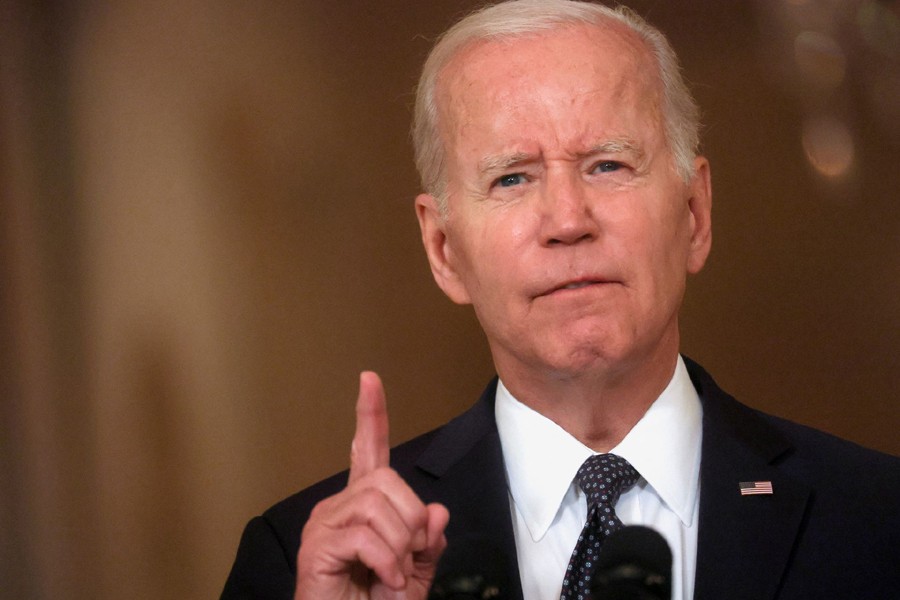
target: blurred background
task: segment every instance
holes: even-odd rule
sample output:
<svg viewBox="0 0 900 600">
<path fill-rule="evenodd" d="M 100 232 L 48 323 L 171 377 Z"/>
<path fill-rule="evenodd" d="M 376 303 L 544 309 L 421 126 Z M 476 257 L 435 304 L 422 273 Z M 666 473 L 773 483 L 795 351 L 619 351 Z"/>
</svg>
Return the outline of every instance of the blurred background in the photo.
<svg viewBox="0 0 900 600">
<path fill-rule="evenodd" d="M 3 0 L 0 4 L 0 568 L 0 597 L 17 599 L 212 598 L 221 590 L 245 522 L 281 498 L 346 465 L 359 370 L 378 369 L 388 389 L 394 443 L 431 428 L 471 405 L 493 372 L 486 346 L 470 309 L 452 305 L 432 283 L 411 204 L 418 189 L 407 132 L 417 72 L 434 37 L 476 2 L 440 0 L 214 2 L 210 0 L 78 1 Z M 704 112 L 704 147 L 713 164 L 715 244 L 708 267 L 690 282 L 683 318 L 684 350 L 746 404 L 900 455 L 900 209 L 900 5 L 873 0 L 637 1 L 630 4 L 669 34 Z"/>
</svg>

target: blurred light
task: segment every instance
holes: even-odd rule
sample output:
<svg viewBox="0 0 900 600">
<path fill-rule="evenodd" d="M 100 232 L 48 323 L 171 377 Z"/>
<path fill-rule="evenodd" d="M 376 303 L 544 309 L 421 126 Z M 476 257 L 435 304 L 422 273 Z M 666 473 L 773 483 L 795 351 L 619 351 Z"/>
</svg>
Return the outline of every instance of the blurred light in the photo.
<svg viewBox="0 0 900 600">
<path fill-rule="evenodd" d="M 846 57 L 839 44 L 831 37 L 823 33 L 812 31 L 802 31 L 795 39 L 794 46 L 795 60 L 800 72 L 815 83 L 830 88 L 836 87 L 843 81 L 846 70 Z"/>
<path fill-rule="evenodd" d="M 861 5 L 857 14 L 857 21 L 862 37 L 871 48 L 891 58 L 900 58 L 900 18 L 891 10 L 881 2 L 871 0 Z"/>
<path fill-rule="evenodd" d="M 849 170 L 854 158 L 854 145 L 851 133 L 844 123 L 832 117 L 807 118 L 803 124 L 802 137 L 802 144 L 808 160 L 816 170 L 827 177 L 837 178 L 843 175 Z"/>
<path fill-rule="evenodd" d="M 772 0 L 760 3 L 778 15 L 786 27 L 786 31 L 820 31 L 824 32 L 837 31 L 841 16 L 850 7 L 849 0 L 785 0 L 779 8 Z"/>
</svg>

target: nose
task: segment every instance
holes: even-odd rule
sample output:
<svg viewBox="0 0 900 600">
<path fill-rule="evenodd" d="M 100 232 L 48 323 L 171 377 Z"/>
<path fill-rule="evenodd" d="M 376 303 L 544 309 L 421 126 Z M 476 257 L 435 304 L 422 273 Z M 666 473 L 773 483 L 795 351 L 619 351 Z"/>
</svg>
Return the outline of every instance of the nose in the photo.
<svg viewBox="0 0 900 600">
<path fill-rule="evenodd" d="M 540 212 L 541 223 L 540 236 L 542 245 L 548 246 L 563 245 L 571 245 L 595 239 L 600 231 L 583 183 L 577 173 L 563 172 L 552 172 L 545 178 L 543 185 Z"/>
</svg>

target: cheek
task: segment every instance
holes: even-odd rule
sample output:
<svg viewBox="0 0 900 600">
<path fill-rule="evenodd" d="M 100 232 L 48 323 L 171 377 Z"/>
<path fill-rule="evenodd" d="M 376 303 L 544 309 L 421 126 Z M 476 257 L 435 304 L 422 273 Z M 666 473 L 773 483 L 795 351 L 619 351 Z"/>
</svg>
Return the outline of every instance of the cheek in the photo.
<svg viewBox="0 0 900 600">
<path fill-rule="evenodd" d="M 534 243 L 534 228 L 528 217 L 515 210 L 489 209 L 488 213 L 465 215 L 466 228 L 459 228 L 457 238 L 464 243 L 459 246 L 469 271 L 493 276 L 515 270 L 520 262 L 527 262 L 526 250 Z"/>
<path fill-rule="evenodd" d="M 643 286 L 655 289 L 654 296 L 671 294 L 670 288 L 686 277 L 688 252 L 690 241 L 689 220 L 686 211 L 667 210 L 645 215 L 640 219 L 640 223 L 631 228 L 632 234 L 626 251 L 631 255 L 625 259 L 640 271 L 641 277 L 645 279 Z"/>
<path fill-rule="evenodd" d="M 466 271 L 463 280 L 473 305 L 485 324 L 505 321 L 506 317 L 518 311 L 516 300 L 519 296 L 520 287 L 523 279 L 523 266 L 528 264 L 528 259 L 515 251 L 505 237 L 498 236 L 490 236 L 481 244 L 468 246 L 466 250 Z"/>
<path fill-rule="evenodd" d="M 503 227 L 507 228 L 505 232 L 507 247 L 512 249 L 513 252 L 517 252 L 531 241 L 535 240 L 535 231 L 537 218 L 532 215 L 519 216 L 511 213 L 504 221 L 495 227 L 495 231 L 502 231 Z"/>
<path fill-rule="evenodd" d="M 665 246 L 661 249 L 660 268 L 665 270 L 658 275 L 665 288 L 660 292 L 669 300 L 674 301 L 680 304 L 684 291 L 688 269 L 688 265 L 691 235 L 689 213 L 685 212 L 681 214 L 673 215 Z"/>
<path fill-rule="evenodd" d="M 473 302 L 478 303 L 480 295 L 485 288 L 490 289 L 489 283 L 492 278 L 491 274 L 498 259 L 495 255 L 497 242 L 491 238 L 485 228 L 477 228 L 470 225 L 466 227 L 454 227 L 451 234 L 452 259 L 454 268 L 464 286 L 472 297 Z"/>
</svg>

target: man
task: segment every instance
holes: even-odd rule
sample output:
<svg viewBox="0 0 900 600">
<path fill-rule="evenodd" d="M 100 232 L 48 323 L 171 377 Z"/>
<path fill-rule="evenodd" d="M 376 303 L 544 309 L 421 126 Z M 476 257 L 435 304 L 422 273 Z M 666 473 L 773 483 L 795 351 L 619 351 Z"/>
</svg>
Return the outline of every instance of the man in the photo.
<svg viewBox="0 0 900 600">
<path fill-rule="evenodd" d="M 417 162 L 426 191 L 415 202 L 424 245 L 437 284 L 455 302 L 472 304 L 487 337 L 498 377 L 469 413 L 389 453 L 384 393 L 376 375 L 362 374 L 350 470 L 290 498 L 249 523 L 223 597 L 323 599 L 368 598 L 426 598 L 430 586 L 475 554 L 492 557 L 475 566 L 499 570 L 503 597 L 536 600 L 576 597 L 589 586 L 593 567 L 585 566 L 582 533 L 604 539 L 594 528 L 597 510 L 581 465 L 595 455 L 629 476 L 607 508 L 611 531 L 621 522 L 646 524 L 662 532 L 673 551 L 673 598 L 725 598 L 888 597 L 899 588 L 900 470 L 896 460 L 750 410 L 724 394 L 701 368 L 679 356 L 678 314 L 687 275 L 702 269 L 711 245 L 710 165 L 697 154 L 697 110 L 680 77 L 676 60 L 663 36 L 630 12 L 563 0 L 526 0 L 489 7 L 459 22 L 438 42 L 422 72 L 416 106 Z"/>
</svg>

